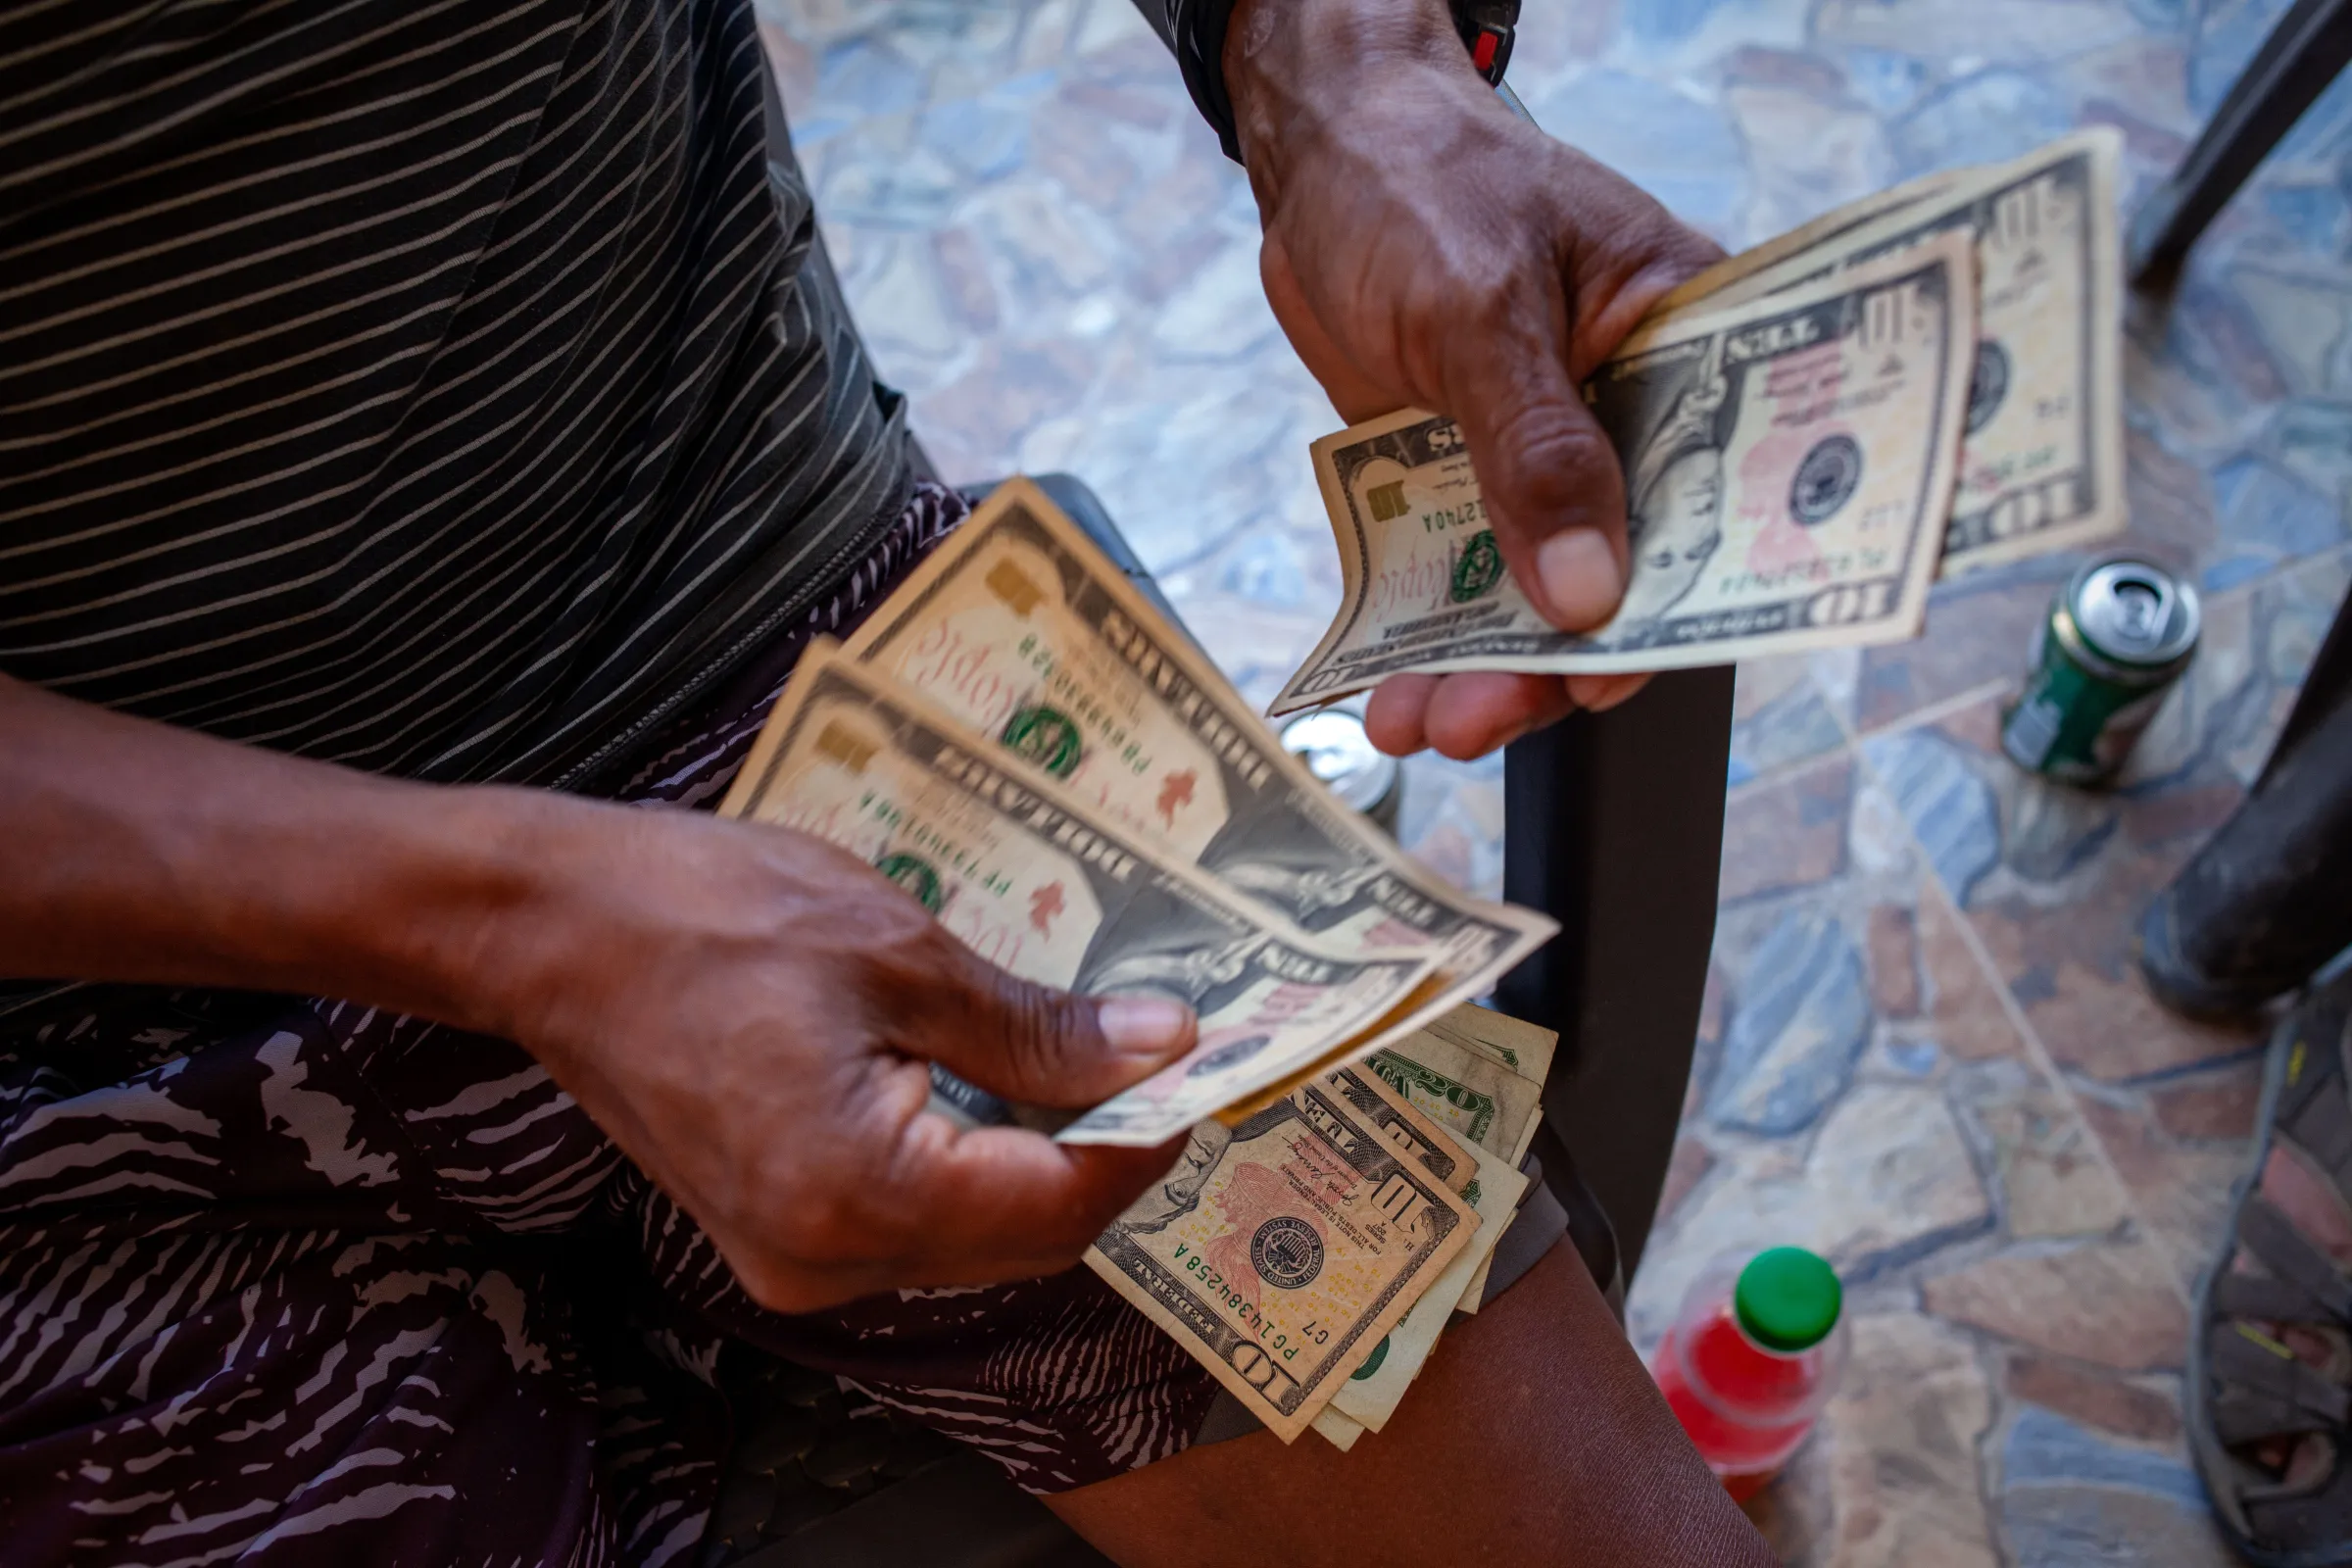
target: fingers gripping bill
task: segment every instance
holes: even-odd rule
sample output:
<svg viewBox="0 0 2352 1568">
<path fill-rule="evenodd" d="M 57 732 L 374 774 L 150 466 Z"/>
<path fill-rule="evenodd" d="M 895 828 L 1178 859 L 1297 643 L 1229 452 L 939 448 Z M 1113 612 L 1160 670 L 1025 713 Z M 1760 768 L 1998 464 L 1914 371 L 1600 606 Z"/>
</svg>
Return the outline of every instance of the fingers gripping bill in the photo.
<svg viewBox="0 0 2352 1568">
<path fill-rule="evenodd" d="M 1451 420 L 1409 410 L 1316 442 L 1313 458 L 1341 550 L 1344 589 L 1339 616 L 1271 708 L 1278 715 L 1368 687 L 1394 673 L 1487 669 L 1601 674 L 1728 662 L 1767 653 L 1901 640 L 1919 628 L 1950 501 L 1974 363 L 1975 263 L 1967 235 L 1947 234 L 1811 285 L 1723 311 L 1667 318 L 1631 336 L 1586 385 L 1586 396 L 1623 461 L 1627 481 L 1631 565 L 1625 598 L 1613 618 L 1587 634 L 1557 632 L 1493 561 L 1493 530 L 1462 440 Z"/>
<path fill-rule="evenodd" d="M 1162 997 L 1188 1004 L 1199 1017 L 1199 1043 L 1186 1056 L 1060 1128 L 1062 1142 L 1149 1146 L 1162 1142 L 1245 1095 L 1288 1076 L 1352 1038 L 1380 1044 L 1377 1026 L 1414 998 L 1436 962 L 1434 953 L 1338 956 L 1190 867 L 1177 863 L 1054 788 L 1051 780 L 967 735 L 918 696 L 818 645 L 806 655 L 722 808 L 726 813 L 794 828 L 851 850 L 917 900 L 973 952 L 1019 978 L 1088 995 Z M 975 1091 L 934 1067 L 935 1107 L 967 1120 L 1002 1119 L 972 1101 Z"/>
</svg>

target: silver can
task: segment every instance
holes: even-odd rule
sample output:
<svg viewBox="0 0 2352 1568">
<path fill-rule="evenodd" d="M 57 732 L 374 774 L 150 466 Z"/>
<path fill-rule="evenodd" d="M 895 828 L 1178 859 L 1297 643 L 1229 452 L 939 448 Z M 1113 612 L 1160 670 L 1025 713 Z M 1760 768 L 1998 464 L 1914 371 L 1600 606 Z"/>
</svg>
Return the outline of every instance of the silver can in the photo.
<svg viewBox="0 0 2352 1568">
<path fill-rule="evenodd" d="M 1331 789 L 1341 801 L 1366 816 L 1385 832 L 1395 835 L 1401 797 L 1401 769 L 1396 760 L 1380 752 L 1370 741 L 1360 714 L 1336 706 L 1300 714 L 1282 725 L 1278 737 L 1284 750 L 1301 759 L 1315 777 Z"/>
<path fill-rule="evenodd" d="M 2095 783 L 2113 775 L 2149 722 L 2168 690 L 2193 658 L 2201 628 L 2201 609 L 2195 589 L 2159 565 L 2126 556 L 2091 562 L 2077 572 L 2055 600 L 2037 634 L 2024 689 L 2004 714 L 2001 735 L 2004 752 L 2021 766 L 2071 783 Z"/>
</svg>

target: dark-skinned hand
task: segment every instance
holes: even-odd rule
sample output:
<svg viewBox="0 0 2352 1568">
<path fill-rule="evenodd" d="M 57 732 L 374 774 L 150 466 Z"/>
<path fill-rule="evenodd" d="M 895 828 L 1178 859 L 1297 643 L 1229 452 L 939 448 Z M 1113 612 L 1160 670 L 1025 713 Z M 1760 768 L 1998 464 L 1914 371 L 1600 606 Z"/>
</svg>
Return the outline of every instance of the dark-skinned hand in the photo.
<svg viewBox="0 0 2352 1568">
<path fill-rule="evenodd" d="M 905 892 L 854 857 L 806 835 L 689 814 L 608 810 L 550 863 L 549 931 L 536 960 L 522 963 L 504 1028 L 533 1053 L 644 1170 L 701 1223 L 752 1298 L 774 1310 L 807 1310 L 890 1287 L 984 1283 L 1068 1268 L 1112 1217 L 1170 1163 L 1175 1150 L 1065 1147 L 1019 1127 L 963 1130 L 925 1110 L 930 1061 L 1006 1099 L 1070 1109 L 1094 1104 L 1189 1049 L 1196 1025 L 1186 1008 L 1162 999 L 1086 999 L 1017 980 L 965 949 Z"/>
<path fill-rule="evenodd" d="M 1618 458 L 1579 394 L 1580 385 L 1661 296 L 1722 254 L 1625 179 L 1513 115 L 1472 68 L 1443 0 L 1239 0 L 1228 32 L 1224 71 L 1264 228 L 1260 265 L 1268 300 L 1292 343 L 1348 423 L 1413 405 L 1447 415 L 1461 425 L 1504 560 L 1534 605 L 1562 630 L 1586 630 L 1607 620 L 1622 596 L 1627 567 L 1626 496 Z M 1374 743 L 1396 755 L 1429 747 L 1457 760 L 1483 755 L 1580 707 L 1598 711 L 1632 697 L 1647 676 L 1472 673 L 1393 676 L 1375 691 L 1366 716 Z"/>
</svg>

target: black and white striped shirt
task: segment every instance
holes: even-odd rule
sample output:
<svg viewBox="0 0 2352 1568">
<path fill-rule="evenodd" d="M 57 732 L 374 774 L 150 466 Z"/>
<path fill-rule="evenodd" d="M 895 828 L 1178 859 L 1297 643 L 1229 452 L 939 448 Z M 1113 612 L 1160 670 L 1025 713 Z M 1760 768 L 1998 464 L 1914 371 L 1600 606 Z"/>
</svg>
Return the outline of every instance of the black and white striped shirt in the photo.
<svg viewBox="0 0 2352 1568">
<path fill-rule="evenodd" d="M 0 670 L 78 699 L 277 749 L 412 777 L 593 787 L 625 763 L 631 746 L 841 579 L 903 504 L 909 466 L 898 398 L 875 385 L 823 255 L 745 0 L 32 0 L 0 11 Z M 1172 42 L 1221 3 L 1138 0 Z"/>
<path fill-rule="evenodd" d="M 770 102 L 749 6 L 685 0 L 37 0 L 0 15 L 0 669 L 76 698 L 308 756 L 424 778 L 579 782 L 838 579 L 898 511 L 908 479 L 897 400 L 875 388 L 815 242 L 810 203 Z"/>
</svg>

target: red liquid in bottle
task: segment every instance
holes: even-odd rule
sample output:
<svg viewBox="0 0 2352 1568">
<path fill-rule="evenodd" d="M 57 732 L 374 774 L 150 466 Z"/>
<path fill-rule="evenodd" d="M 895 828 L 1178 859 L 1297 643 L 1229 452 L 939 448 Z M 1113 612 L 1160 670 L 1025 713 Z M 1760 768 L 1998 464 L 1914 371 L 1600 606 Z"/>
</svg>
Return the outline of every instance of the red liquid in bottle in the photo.
<svg viewBox="0 0 2352 1568">
<path fill-rule="evenodd" d="M 1845 1351 L 1836 1280 L 1822 1260 L 1792 1249 L 1777 1249 L 1754 1259 L 1735 1282 L 1719 1270 L 1698 1282 L 1652 1357 L 1652 1376 L 1694 1446 L 1738 1500 L 1751 1496 L 1800 1446 L 1834 1388 Z"/>
</svg>

